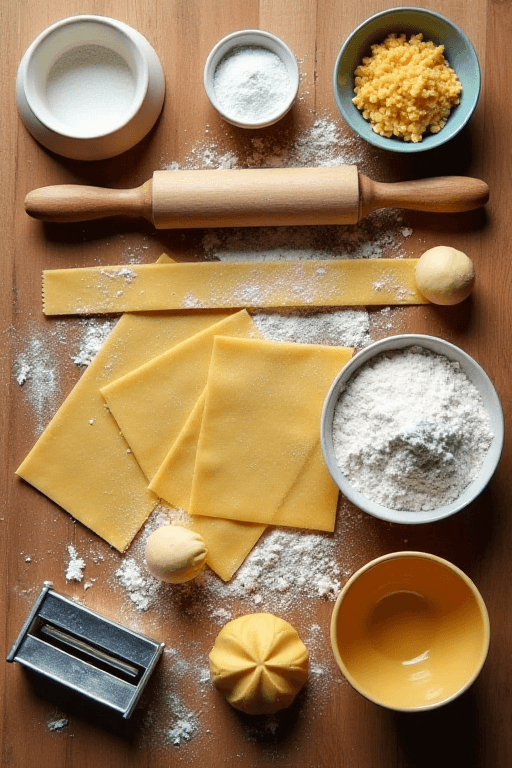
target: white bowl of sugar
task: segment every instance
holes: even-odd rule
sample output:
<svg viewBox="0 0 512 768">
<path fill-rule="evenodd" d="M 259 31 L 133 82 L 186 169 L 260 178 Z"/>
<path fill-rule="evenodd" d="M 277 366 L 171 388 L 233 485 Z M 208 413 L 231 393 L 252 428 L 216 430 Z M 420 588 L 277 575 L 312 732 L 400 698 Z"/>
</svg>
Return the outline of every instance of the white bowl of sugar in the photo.
<svg viewBox="0 0 512 768">
<path fill-rule="evenodd" d="M 414 524 L 428 523 L 448 517 L 469 505 L 487 485 L 499 463 L 504 439 L 504 420 L 500 400 L 489 377 L 478 363 L 460 348 L 440 338 L 414 334 L 403 334 L 373 343 L 356 354 L 335 379 L 325 400 L 321 422 L 321 441 L 324 458 L 330 474 L 344 496 L 356 506 L 373 516 L 393 523 Z"/>
<path fill-rule="evenodd" d="M 296 58 L 290 48 L 274 34 L 259 30 L 242 30 L 228 35 L 217 43 L 206 60 L 204 71 L 204 87 L 211 104 L 225 121 L 238 127 L 254 129 L 263 128 L 274 124 L 287 114 L 296 99 L 299 85 L 299 70 Z"/>
<path fill-rule="evenodd" d="M 61 20 L 43 31 L 29 46 L 19 65 L 16 84 L 16 97 L 20 115 L 29 132 L 44 146 L 60 155 L 77 160 L 102 160 L 122 153 L 137 144 L 155 124 L 163 105 L 165 89 L 164 73 L 156 52 L 144 36 L 124 23 L 111 18 L 93 15 L 78 15 Z"/>
</svg>

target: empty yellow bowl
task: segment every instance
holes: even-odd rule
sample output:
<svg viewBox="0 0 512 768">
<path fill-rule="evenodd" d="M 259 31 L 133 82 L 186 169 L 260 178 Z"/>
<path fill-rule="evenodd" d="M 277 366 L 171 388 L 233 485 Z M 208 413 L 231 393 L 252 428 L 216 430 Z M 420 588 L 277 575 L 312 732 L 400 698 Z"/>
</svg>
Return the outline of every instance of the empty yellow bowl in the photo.
<svg viewBox="0 0 512 768">
<path fill-rule="evenodd" d="M 421 711 L 438 707 L 453 700 L 467 689 L 479 674 L 487 655 L 490 635 L 487 609 L 474 583 L 458 568 L 442 558 L 421 552 L 399 552 L 389 554 L 371 561 L 352 576 L 342 590 L 335 604 L 331 622 L 331 643 L 335 658 L 343 674 L 357 691 L 373 702 L 394 710 L 405 711 Z"/>
</svg>

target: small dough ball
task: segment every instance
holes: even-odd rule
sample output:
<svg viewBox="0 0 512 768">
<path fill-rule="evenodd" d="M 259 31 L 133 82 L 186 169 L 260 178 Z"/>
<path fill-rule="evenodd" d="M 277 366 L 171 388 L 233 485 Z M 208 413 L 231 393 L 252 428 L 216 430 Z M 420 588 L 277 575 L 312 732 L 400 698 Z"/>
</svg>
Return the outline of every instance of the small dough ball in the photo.
<svg viewBox="0 0 512 768">
<path fill-rule="evenodd" d="M 419 291 L 431 302 L 440 305 L 454 305 L 464 300 L 472 291 L 475 280 L 475 273 L 472 261 L 465 253 L 448 246 L 437 246 L 426 251 L 419 259 L 415 270 L 416 284 Z"/>
<path fill-rule="evenodd" d="M 219 633 L 209 657 L 211 674 L 214 684 L 223 691 L 228 702 L 234 707 L 248 714 L 260 715 L 273 713 L 289 706 L 308 678 L 308 652 L 294 628 L 287 622 L 269 613 L 257 613 L 242 616 L 227 623 Z"/>
<path fill-rule="evenodd" d="M 148 568 L 152 575 L 165 582 L 184 583 L 194 578 L 204 566 L 207 558 L 207 550 L 204 540 L 200 535 L 189 528 L 176 525 L 166 525 L 152 532 L 147 541 L 145 553 Z"/>
</svg>

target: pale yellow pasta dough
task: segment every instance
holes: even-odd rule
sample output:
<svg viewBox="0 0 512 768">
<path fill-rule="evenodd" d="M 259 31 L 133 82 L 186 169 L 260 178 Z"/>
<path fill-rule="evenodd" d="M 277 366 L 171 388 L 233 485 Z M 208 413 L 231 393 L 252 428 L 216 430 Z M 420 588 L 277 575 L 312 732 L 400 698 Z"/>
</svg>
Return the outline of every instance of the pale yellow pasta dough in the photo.
<svg viewBox="0 0 512 768">
<path fill-rule="evenodd" d="M 196 458 L 198 441 L 203 415 L 206 392 L 206 388 L 200 396 L 177 438 L 149 485 L 150 489 L 170 505 L 188 511 L 190 510 L 190 498 L 192 481 Z"/>
<path fill-rule="evenodd" d="M 115 419 L 146 477 L 151 481 L 182 430 L 206 384 L 214 337 L 218 334 L 229 336 L 259 336 L 259 332 L 246 311 L 242 310 L 223 319 L 205 329 L 101 389 L 110 411 Z"/>
<path fill-rule="evenodd" d="M 207 550 L 204 540 L 197 532 L 180 525 L 167 525 L 157 529 L 151 533 L 147 540 L 145 554 L 148 570 L 159 580 L 172 583 L 185 583 L 196 577 L 206 564 Z"/>
<path fill-rule="evenodd" d="M 188 338 L 228 317 L 228 313 L 162 313 L 128 314 L 121 318 L 94 359 L 19 467 L 16 473 L 120 551 L 124 551 L 158 502 L 157 496 L 148 490 L 146 479 L 108 410 L 99 389 Z M 168 256 L 159 260 L 169 262 Z"/>
<path fill-rule="evenodd" d="M 377 305 L 390 304 L 408 305 L 427 303 L 416 289 L 414 278 L 415 259 L 341 259 L 292 262 L 285 261 L 252 262 L 193 262 L 159 266 L 157 273 L 145 265 L 99 267 L 47 270 L 43 273 L 43 310 L 46 315 L 104 313 L 170 310 L 307 306 Z"/>
<path fill-rule="evenodd" d="M 211 674 L 215 686 L 224 692 L 226 700 L 234 707 L 248 714 L 260 715 L 274 713 L 289 706 L 308 678 L 308 651 L 300 639 L 295 629 L 286 621 L 269 613 L 256 613 L 242 616 L 227 623 L 219 633 L 209 657 Z"/>
<path fill-rule="evenodd" d="M 433 303 L 441 305 L 453 305 L 459 303 L 469 296 L 473 288 L 475 280 L 475 273 L 472 261 L 466 254 L 452 247 L 446 246 L 436 246 L 426 251 L 417 262 L 415 274 L 417 287 L 424 297 Z"/>
<path fill-rule="evenodd" d="M 336 375 L 352 356 L 353 350 L 347 348 L 230 338 L 218 336 L 214 342 L 190 501 L 190 514 L 233 519 L 242 521 L 330 531 L 334 529 L 338 490 L 323 462 L 319 438 L 321 409 L 327 392 Z"/>
</svg>

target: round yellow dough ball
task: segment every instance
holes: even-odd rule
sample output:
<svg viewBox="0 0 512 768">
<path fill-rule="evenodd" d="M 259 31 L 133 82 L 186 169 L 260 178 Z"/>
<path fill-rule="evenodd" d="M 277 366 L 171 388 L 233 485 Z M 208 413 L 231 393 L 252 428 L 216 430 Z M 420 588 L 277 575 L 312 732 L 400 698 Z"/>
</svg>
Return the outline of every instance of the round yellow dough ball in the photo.
<svg viewBox="0 0 512 768">
<path fill-rule="evenodd" d="M 418 261 L 415 272 L 416 284 L 419 291 L 423 296 L 433 303 L 441 305 L 453 305 L 459 303 L 469 296 L 473 288 L 475 280 L 475 273 L 472 261 L 465 253 L 448 246 L 438 246 L 425 251 Z"/>
<path fill-rule="evenodd" d="M 176 525 L 166 525 L 152 532 L 147 540 L 145 554 L 147 566 L 152 575 L 165 582 L 178 583 L 184 583 L 194 578 L 204 566 L 207 558 L 207 550 L 204 540 L 199 534 L 188 528 Z"/>
<path fill-rule="evenodd" d="M 209 657 L 211 674 L 214 684 L 223 691 L 226 699 L 232 706 L 248 714 L 260 715 L 273 713 L 289 706 L 308 678 L 308 652 L 294 628 L 287 622 L 269 613 L 256 613 L 242 616 L 227 623 L 219 633 Z"/>
</svg>

